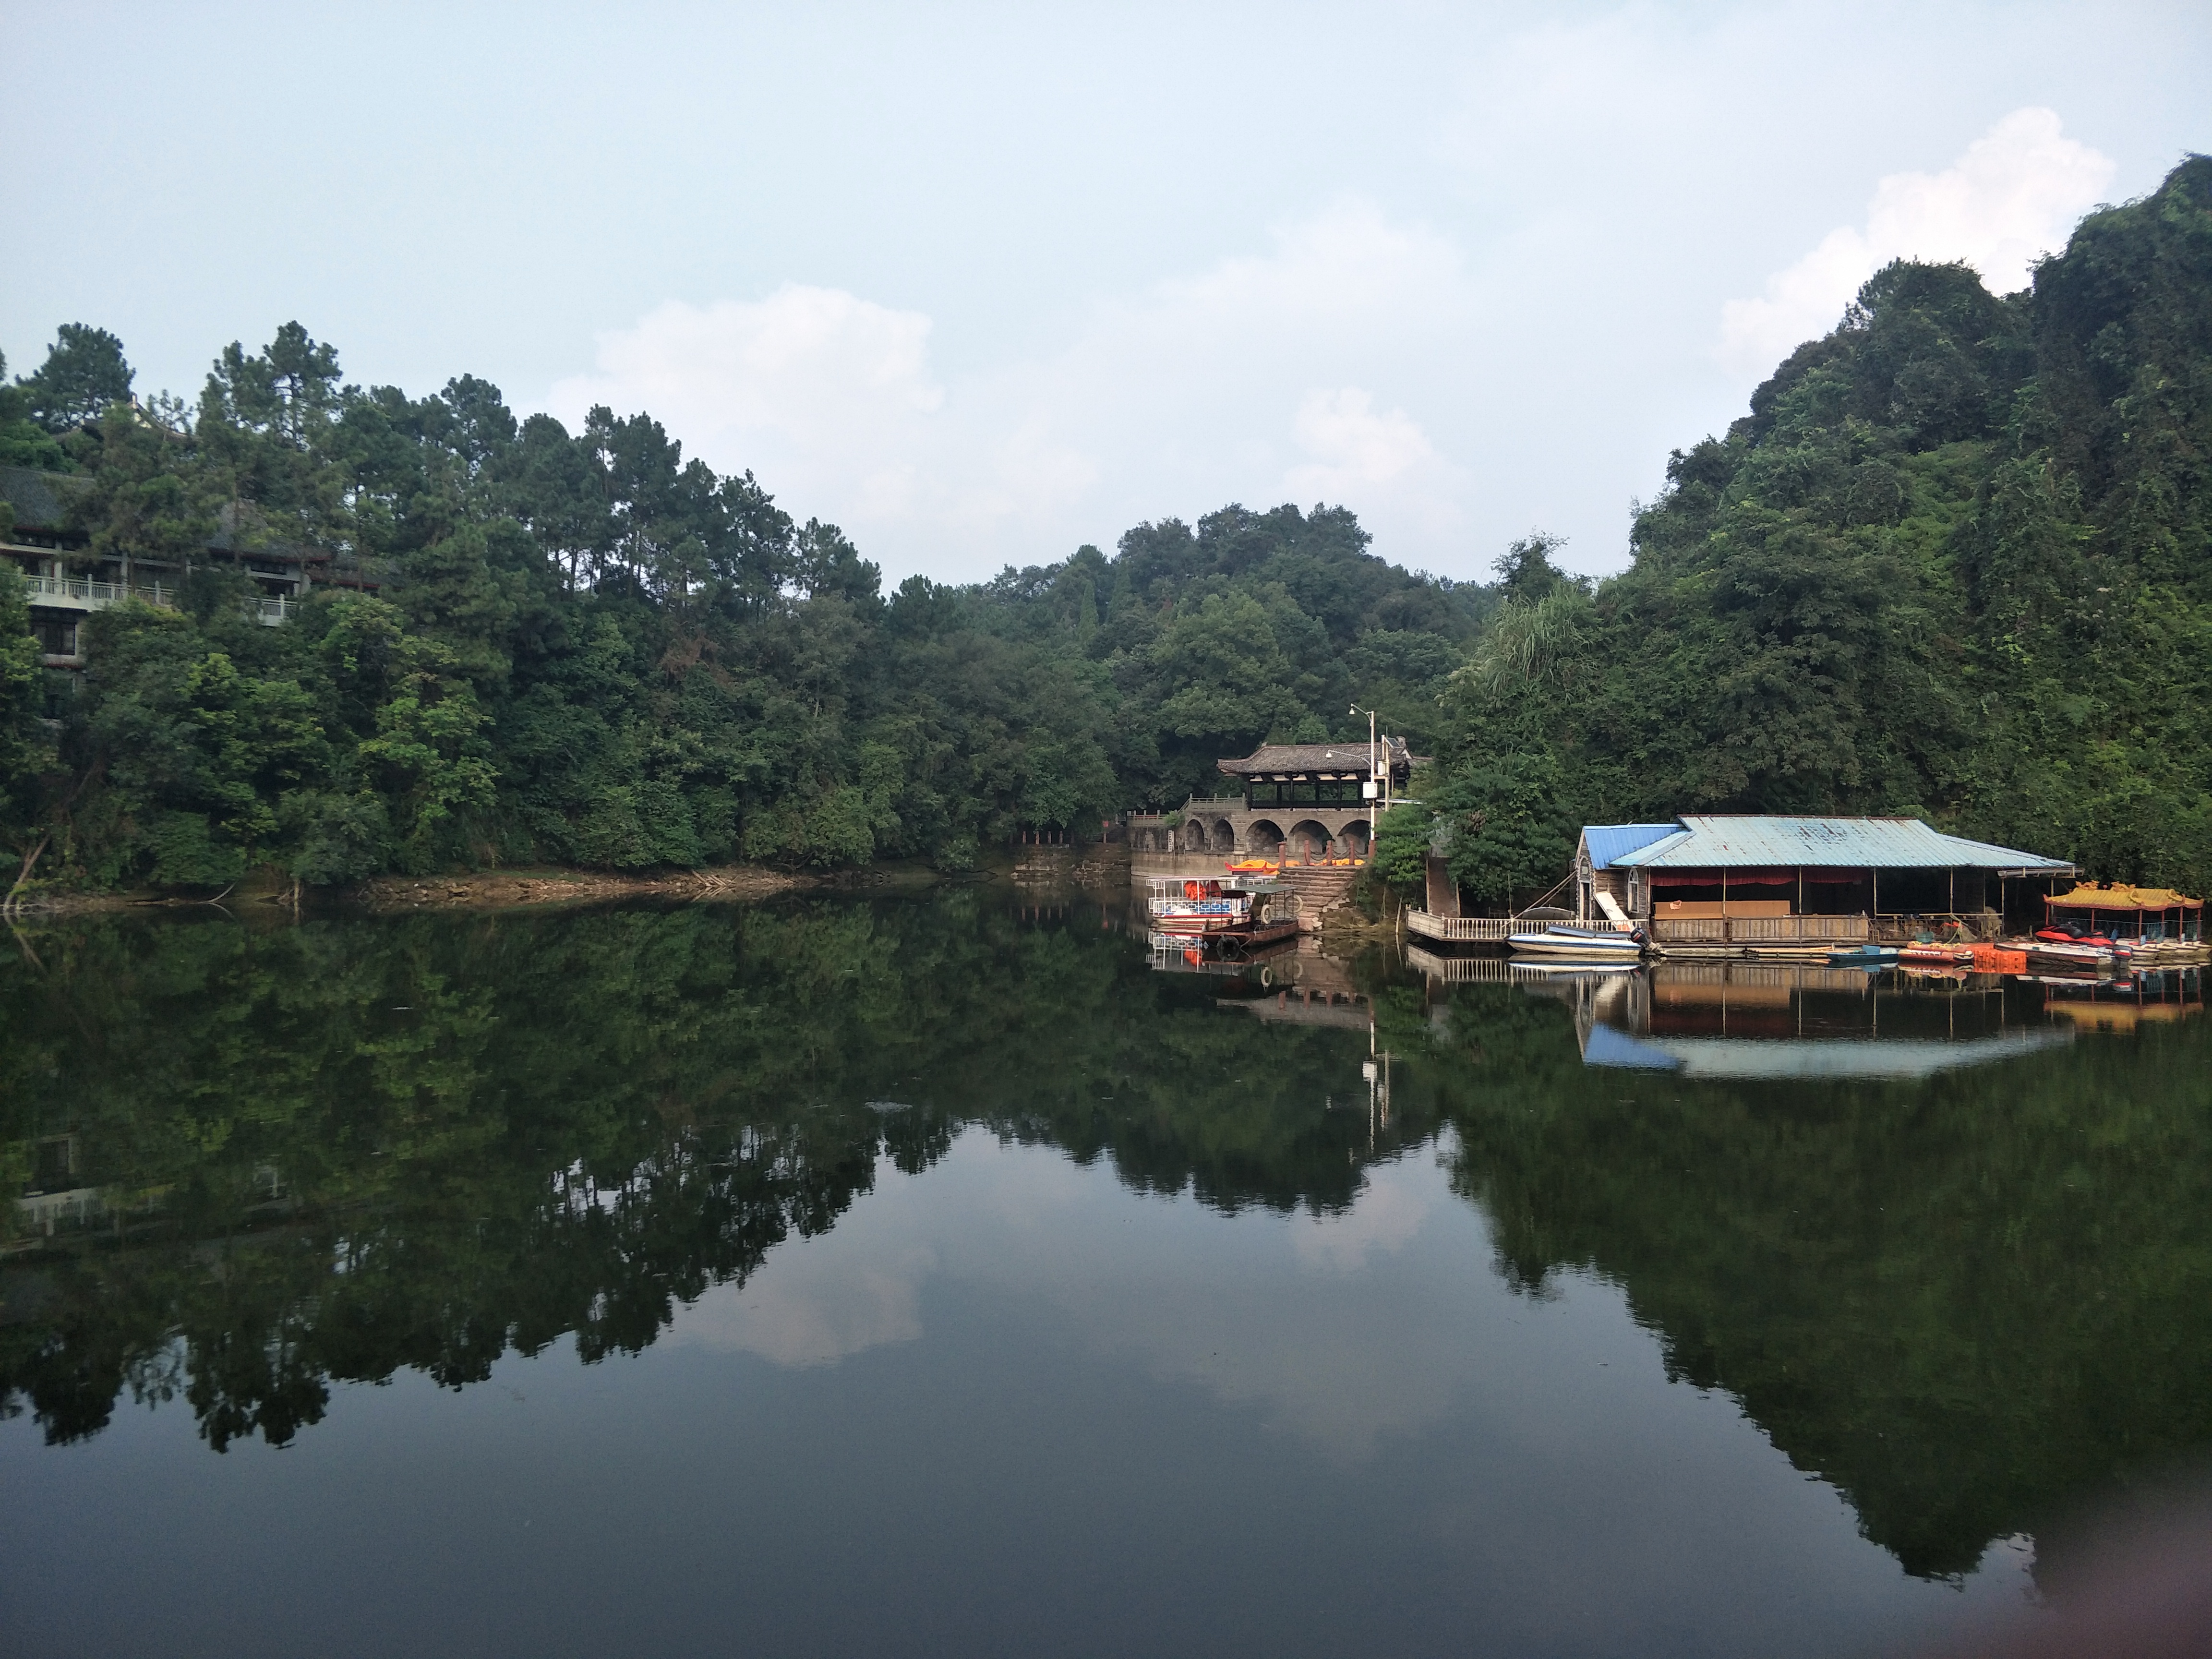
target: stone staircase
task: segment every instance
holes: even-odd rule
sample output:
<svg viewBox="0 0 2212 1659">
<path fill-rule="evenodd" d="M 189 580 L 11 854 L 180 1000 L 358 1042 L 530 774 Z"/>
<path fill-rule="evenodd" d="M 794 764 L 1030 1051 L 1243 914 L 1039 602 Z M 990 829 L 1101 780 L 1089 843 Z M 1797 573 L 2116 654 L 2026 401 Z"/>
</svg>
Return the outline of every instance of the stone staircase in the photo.
<svg viewBox="0 0 2212 1659">
<path fill-rule="evenodd" d="M 1298 896 L 1300 923 L 1304 931 L 1317 931 L 1322 912 L 1345 902 L 1362 871 L 1348 867 L 1315 867 L 1285 865 L 1279 878 Z"/>
</svg>

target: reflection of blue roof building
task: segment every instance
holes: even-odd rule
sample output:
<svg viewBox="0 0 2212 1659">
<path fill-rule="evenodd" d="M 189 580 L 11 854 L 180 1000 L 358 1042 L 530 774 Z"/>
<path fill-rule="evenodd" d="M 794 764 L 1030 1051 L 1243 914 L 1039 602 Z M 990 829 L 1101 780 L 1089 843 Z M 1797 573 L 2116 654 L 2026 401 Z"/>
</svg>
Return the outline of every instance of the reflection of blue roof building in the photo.
<svg viewBox="0 0 2212 1659">
<path fill-rule="evenodd" d="M 1601 1024 L 1592 1028 L 1583 1049 L 1585 1065 L 1671 1071 L 1690 1077 L 1729 1079 L 1921 1079 L 1942 1071 L 2005 1060 L 2068 1042 L 2073 1033 L 2065 1028 L 2019 1028 L 1958 1041 L 1928 1038 L 1817 1039 L 1799 1041 L 1708 1037 L 1639 1038 Z"/>
<path fill-rule="evenodd" d="M 1949 919 L 2002 912 L 2016 900 L 2039 899 L 2050 879 L 2070 876 L 2075 867 L 2065 860 L 1945 834 L 1916 818 L 1688 815 L 1666 824 L 1594 825 L 1582 831 L 1575 868 L 1578 915 L 1587 920 L 1633 921 L 1662 946 L 1796 946 L 1865 940 L 1875 918 Z M 2009 890 L 2007 882 L 2031 882 L 2036 886 Z"/>
<path fill-rule="evenodd" d="M 2073 1025 L 2049 1017 L 2039 987 L 2018 981 L 2008 987 L 1948 990 L 1926 985 L 1887 983 L 1859 971 L 1795 964 L 1667 961 L 1635 973 L 1563 975 L 1542 985 L 1523 980 L 1532 993 L 1553 997 L 1571 1007 L 1585 1065 L 1674 1073 L 1686 1077 L 1748 1079 L 1924 1079 L 1941 1072 L 2008 1060 L 2072 1041 Z"/>
</svg>

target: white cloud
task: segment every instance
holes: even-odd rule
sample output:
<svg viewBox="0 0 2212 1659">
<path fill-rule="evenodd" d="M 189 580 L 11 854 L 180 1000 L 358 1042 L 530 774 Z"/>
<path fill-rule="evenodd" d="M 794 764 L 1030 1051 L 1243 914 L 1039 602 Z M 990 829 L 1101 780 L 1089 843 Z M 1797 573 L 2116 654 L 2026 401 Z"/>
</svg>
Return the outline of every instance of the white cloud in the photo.
<svg viewBox="0 0 2212 1659">
<path fill-rule="evenodd" d="M 671 1340 L 715 1350 L 749 1352 L 784 1367 L 823 1366 L 878 1346 L 913 1341 L 923 1334 L 919 1301 L 921 1285 L 938 1267 L 935 1254 L 926 1246 L 909 1246 L 869 1255 L 852 1247 L 820 1249 L 777 1250 L 745 1285 L 716 1290 L 680 1311 L 672 1328 Z"/>
<path fill-rule="evenodd" d="M 597 374 L 560 382 L 550 400 L 571 421 L 592 404 L 608 403 L 620 413 L 647 410 L 690 447 L 729 471 L 744 465 L 787 476 L 800 489 L 830 489 L 885 514 L 903 511 L 916 494 L 911 459 L 945 400 L 927 363 L 931 319 L 920 313 L 891 309 L 836 289 L 787 283 L 761 301 L 698 307 L 667 301 L 629 328 L 600 336 Z"/>
<path fill-rule="evenodd" d="M 724 471 L 750 467 L 792 511 L 836 520 L 890 568 L 972 577 L 993 563 L 1048 562 L 1145 518 L 1202 512 L 1234 498 L 1263 507 L 1284 499 L 1342 501 L 1379 526 L 1453 523 L 1465 477 L 1439 457 L 1416 416 L 1362 385 L 1328 385 L 1434 350 L 1474 307 L 1455 250 L 1441 238 L 1352 201 L 1280 228 L 1272 247 L 1092 305 L 1054 348 L 947 380 L 932 366 L 932 319 L 833 289 L 787 284 L 760 301 L 662 305 L 633 326 L 600 336 L 595 373 L 561 382 L 550 400 L 556 414 L 574 421 L 593 402 L 651 412 L 693 452 Z"/>
<path fill-rule="evenodd" d="M 2000 293 L 2024 285 L 2034 258 L 2061 246 L 2079 214 L 2095 203 L 2114 173 L 2112 161 L 2063 133 L 2060 118 L 2050 109 L 2029 106 L 2004 117 L 1942 173 L 1891 174 L 1879 181 L 1863 228 L 1838 227 L 1796 264 L 1771 277 L 1761 297 L 1729 301 L 1723 308 L 1721 356 L 1729 369 L 1744 375 L 1763 374 L 1797 344 L 1832 328 L 1865 278 L 1895 258 L 1968 262 Z"/>
<path fill-rule="evenodd" d="M 1344 498 L 1364 486 L 1387 483 L 1435 454 L 1422 428 L 1401 410 L 1379 414 L 1374 410 L 1371 393 L 1349 386 L 1334 391 L 1311 390 L 1301 401 L 1293 427 L 1295 441 L 1314 460 L 1285 474 L 1285 483 L 1298 499 Z"/>
<path fill-rule="evenodd" d="M 1355 1273 L 1365 1267 L 1370 1253 L 1397 1254 L 1416 1236 L 1431 1211 L 1433 1182 L 1425 1173 L 1394 1164 L 1372 1170 L 1360 1194 L 1348 1211 L 1331 1215 L 1305 1217 L 1295 1224 L 1292 1239 L 1293 1250 L 1302 1264 L 1340 1275 Z"/>
</svg>

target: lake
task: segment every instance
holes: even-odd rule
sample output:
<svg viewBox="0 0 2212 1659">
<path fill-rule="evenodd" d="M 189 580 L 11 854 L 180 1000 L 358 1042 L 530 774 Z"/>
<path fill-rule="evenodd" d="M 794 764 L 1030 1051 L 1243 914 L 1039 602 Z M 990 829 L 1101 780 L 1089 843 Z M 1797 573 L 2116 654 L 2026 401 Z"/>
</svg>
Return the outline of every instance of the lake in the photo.
<svg viewBox="0 0 2212 1659">
<path fill-rule="evenodd" d="M 2194 971 L 2117 991 L 1698 965 L 1591 977 L 1380 951 L 1348 963 L 1297 951 L 1233 975 L 1152 952 L 1123 907 L 962 885 L 901 898 L 281 921 L 207 910 L 73 919 L 28 932 L 0 969 L 0 1150 L 15 1200 L 0 1260 L 0 1599 L 13 1651 L 256 1655 L 625 1653 L 1759 1655 L 1886 1651 L 1980 1618 L 2034 1621 L 2065 1517 L 2212 1446 L 2212 1039 Z"/>
</svg>

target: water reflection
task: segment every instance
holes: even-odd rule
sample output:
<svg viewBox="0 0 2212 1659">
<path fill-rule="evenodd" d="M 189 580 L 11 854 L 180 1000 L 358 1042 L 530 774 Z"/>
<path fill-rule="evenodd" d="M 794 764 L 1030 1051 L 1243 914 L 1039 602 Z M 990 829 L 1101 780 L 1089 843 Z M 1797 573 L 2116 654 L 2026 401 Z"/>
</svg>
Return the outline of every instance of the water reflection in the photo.
<svg viewBox="0 0 2212 1659">
<path fill-rule="evenodd" d="M 1365 1112 L 1333 1109 L 1328 1084 L 1358 1091 L 1365 1028 L 1279 1027 L 1221 1016 L 1212 980 L 1164 984 L 1148 973 L 1143 947 L 1083 916 L 1026 917 L 958 893 L 920 905 L 835 904 L 307 926 L 261 933 L 215 922 L 161 927 L 89 922 L 46 945 L 52 973 L 9 969 L 3 1077 L 15 1204 L 0 1295 L 0 1396 L 27 1404 L 52 1441 L 98 1433 L 121 1397 L 187 1400 L 217 1449 L 244 1434 L 283 1442 L 322 1417 L 332 1382 L 382 1379 L 407 1366 L 455 1385 L 482 1378 L 505 1350 L 532 1353 L 570 1334 L 586 1358 L 640 1350 L 710 1285 L 746 1282 L 778 1244 L 828 1234 L 887 1167 L 914 1173 L 938 1160 L 965 1123 L 1111 1166 L 1136 1191 L 1190 1194 L 1224 1210 L 1343 1212 L 1362 1189 L 1364 1165 L 1431 1134 L 1434 1120 L 1402 1115 L 1378 1139 Z M 756 1322 L 742 1346 L 800 1360 L 855 1352 L 912 1329 L 905 1266 L 841 1305 Z"/>
<path fill-rule="evenodd" d="M 649 1348 L 749 1357 L 805 1376 L 930 1346 L 933 1305 L 960 1286 L 1058 1312 L 1091 1352 L 1133 1358 L 1154 1379 L 1252 1407 L 1296 1441 L 1347 1464 L 1491 1407 L 1526 1310 L 1620 1298 L 1646 1332 L 1652 1383 L 1733 1398 L 1789 1458 L 1844 1495 L 1864 1532 L 1916 1575 L 1960 1575 L 2077 1496 L 2212 1439 L 2212 1206 L 2201 990 L 2193 975 L 2128 986 L 1931 985 L 1723 964 L 1604 975 L 1285 950 L 1229 974 L 1158 971 L 1146 940 L 1083 906 L 1030 915 L 965 890 L 922 900 L 239 927 L 227 922 L 85 921 L 40 942 L 42 963 L 0 967 L 0 1156 L 16 1194 L 0 1269 L 0 1396 L 56 1443 L 100 1437 L 124 1401 L 174 1402 L 212 1446 L 295 1440 L 327 1415 L 342 1385 L 415 1374 L 459 1389 L 561 1343 L 589 1361 Z M 1147 1205 L 1141 1218 L 1097 1200 L 1097 1171 Z M 1471 1313 L 1474 1283 L 1506 1293 Z"/>
<path fill-rule="evenodd" d="M 1601 987 L 1561 986 L 1572 1000 L 1586 1064 L 1680 1071 L 1692 1076 L 1772 1079 L 1857 1078 L 1923 1079 L 1945 1070 L 2009 1060 L 2071 1041 L 2073 1028 L 2050 1023 L 2033 989 L 1802 965 L 1662 963 Z"/>
<path fill-rule="evenodd" d="M 1459 1134 L 1459 1185 L 1494 1218 L 1504 1269 L 1539 1291 L 1565 1266 L 1589 1269 L 1627 1287 L 1637 1316 L 1662 1336 L 1670 1376 L 1733 1392 L 1795 1462 L 1849 1494 L 1866 1531 L 1917 1574 L 1966 1574 L 1995 1540 L 2030 1534 L 2079 1494 L 2212 1442 L 2212 1322 L 2188 1300 L 2212 1291 L 2212 1211 L 2201 1200 L 2212 1164 L 2211 1050 L 2193 976 L 2166 985 L 2166 1015 L 2099 1032 L 2075 1014 L 2120 1003 L 2110 985 L 1832 986 L 1789 970 L 1529 976 L 1500 963 L 1431 976 L 1397 1028 L 1398 1048 L 1457 1054 L 1464 1068 L 1440 1110 Z M 1846 1060 L 1831 1071 L 1804 1060 L 1823 1048 Z M 1663 1066 L 1607 1063 L 1656 1054 Z"/>
<path fill-rule="evenodd" d="M 1416 949 L 1407 952 L 1408 963 L 1434 987 L 1476 983 L 1510 984 L 1569 1007 L 1585 1065 L 1741 1079 L 1923 1079 L 1944 1071 L 2014 1060 L 2069 1043 L 2081 1030 L 2126 1035 L 2144 1024 L 2179 1021 L 2203 1012 L 2203 969 L 2160 969 L 2117 980 L 1880 971 L 1793 963 L 1701 962 L 1573 965 L 1488 957 L 1445 958 Z"/>
</svg>

